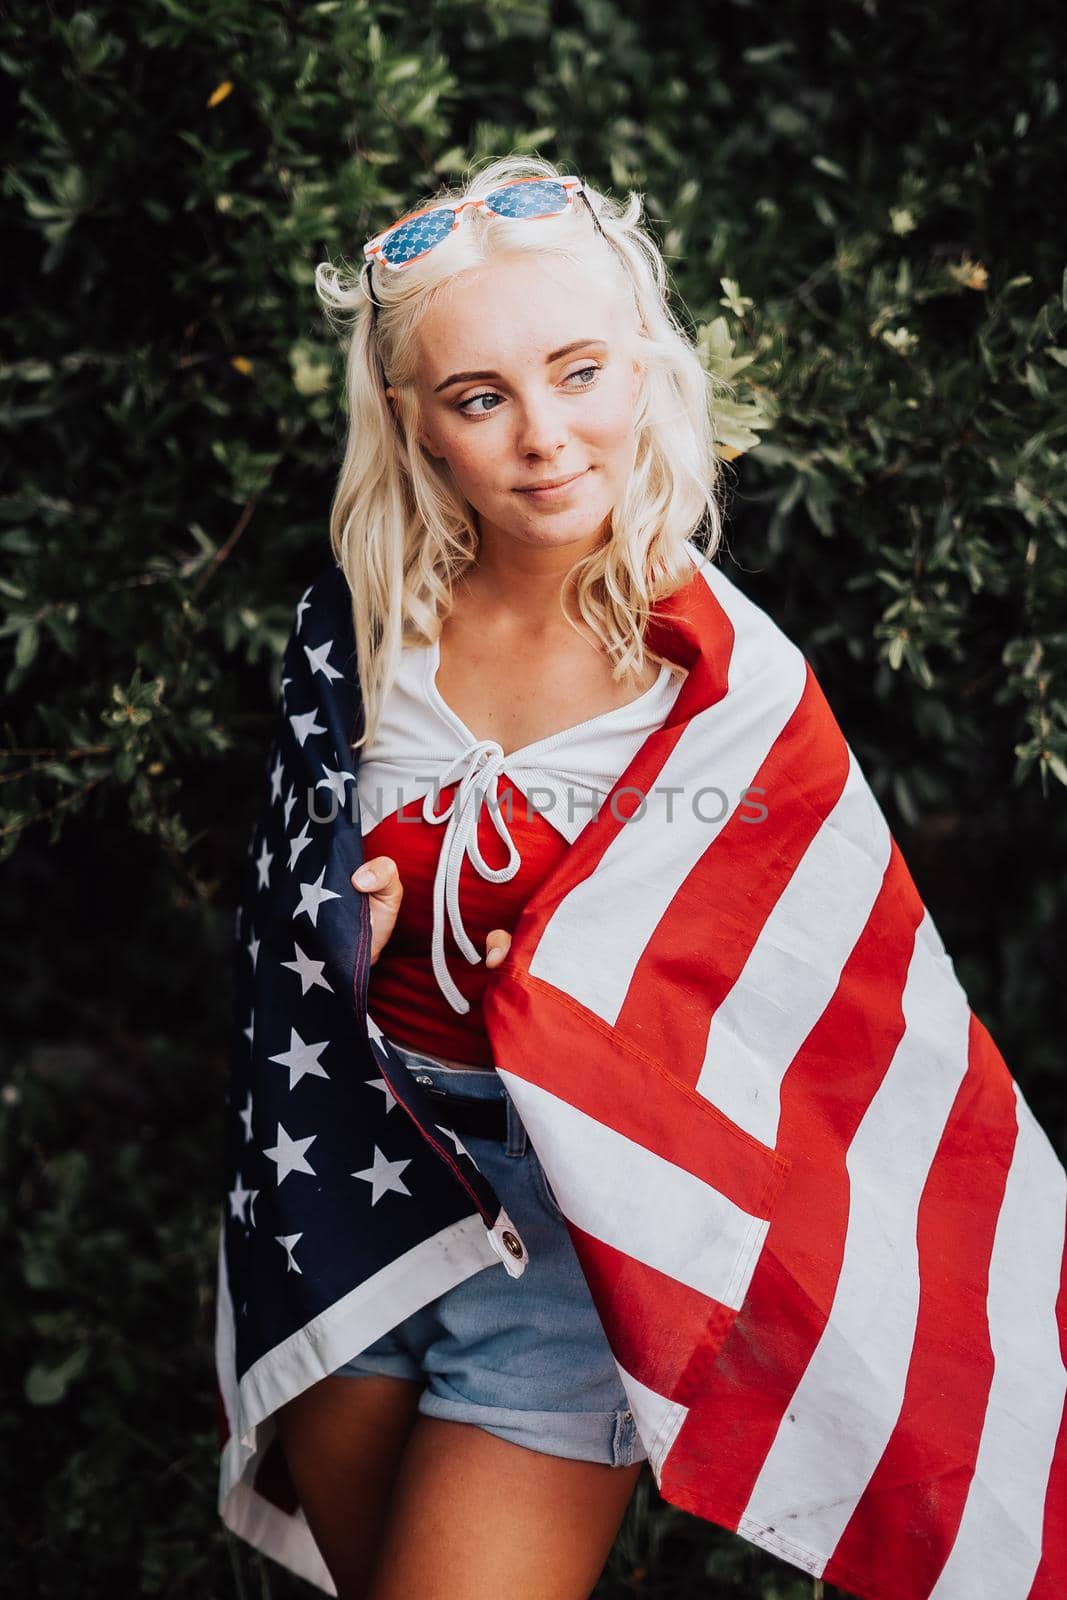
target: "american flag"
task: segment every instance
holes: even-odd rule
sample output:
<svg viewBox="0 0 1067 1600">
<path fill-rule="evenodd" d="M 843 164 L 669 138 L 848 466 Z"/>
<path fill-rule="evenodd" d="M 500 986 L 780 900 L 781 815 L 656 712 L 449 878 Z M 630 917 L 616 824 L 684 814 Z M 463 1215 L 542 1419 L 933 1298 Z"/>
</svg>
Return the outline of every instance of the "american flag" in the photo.
<svg viewBox="0 0 1067 1600">
<path fill-rule="evenodd" d="M 664 727 L 648 738 L 591 823 L 527 904 L 483 1005 L 495 1060 L 559 1201 L 663 1497 L 868 1600 L 1049 1600 L 1067 1593 L 1067 1302 L 1063 1274 L 1067 1176 L 965 995 L 877 804 L 802 652 L 691 543 L 694 579 L 659 608 L 647 642 L 689 672 Z M 330 1593 L 335 1592 L 290 1484 L 270 1420 L 278 1406 L 470 1272 L 501 1262 L 522 1287 L 523 1241 L 453 1133 L 443 1127 L 367 1011 L 369 915 L 347 879 L 361 859 L 352 739 L 361 715 L 346 582 L 332 567 L 304 594 L 286 654 L 282 712 L 237 924 L 239 975 L 217 1302 L 221 1516 L 237 1533 Z M 346 799 L 325 822 L 312 796 L 330 791 Z"/>
</svg>

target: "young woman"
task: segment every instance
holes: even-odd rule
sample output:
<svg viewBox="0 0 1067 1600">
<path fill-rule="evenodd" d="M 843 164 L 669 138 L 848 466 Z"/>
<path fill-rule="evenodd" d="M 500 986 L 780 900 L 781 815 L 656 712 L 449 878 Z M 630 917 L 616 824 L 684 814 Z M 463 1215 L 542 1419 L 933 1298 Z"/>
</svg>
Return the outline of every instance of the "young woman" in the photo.
<svg viewBox="0 0 1067 1600">
<path fill-rule="evenodd" d="M 348 441 L 332 518 L 333 563 L 302 597 L 285 655 L 277 734 L 236 924 L 240 955 L 215 1347 L 224 1430 L 219 1507 L 232 1530 L 342 1600 L 584 1600 L 594 1587 L 646 1457 L 664 1498 L 867 1600 L 1067 1593 L 1063 1279 L 1067 1176 L 965 994 L 880 810 L 801 650 L 708 559 L 720 536 L 708 376 L 665 305 L 663 264 L 638 217 L 541 162 L 505 161 L 371 240 L 361 280 L 320 269 L 319 290 L 334 313 L 352 313 Z"/>
<path fill-rule="evenodd" d="M 595 1586 L 646 1456 L 559 1208 L 496 1071 L 479 1004 L 489 972 L 506 956 L 517 915 L 649 734 L 666 718 L 686 672 L 647 649 L 643 628 L 653 604 L 692 578 L 683 542 L 698 529 L 714 551 L 720 527 L 708 377 L 666 304 L 664 262 L 640 222 L 638 197 L 623 208 L 541 160 L 506 159 L 486 167 L 463 193 L 440 196 L 371 241 L 359 282 L 320 267 L 319 290 L 333 313 L 354 313 L 348 372 L 349 435 L 332 517 L 332 547 L 350 585 L 366 722 L 358 769 L 366 861 L 352 888 L 369 899 L 373 939 L 369 1010 L 422 1085 L 447 1098 L 448 1117 L 531 1249 L 522 1284 L 497 1271 L 476 1272 L 279 1410 L 276 1425 L 303 1510 L 343 1600 L 454 1600 L 507 1594 L 517 1600 L 583 1600 Z"/>
</svg>

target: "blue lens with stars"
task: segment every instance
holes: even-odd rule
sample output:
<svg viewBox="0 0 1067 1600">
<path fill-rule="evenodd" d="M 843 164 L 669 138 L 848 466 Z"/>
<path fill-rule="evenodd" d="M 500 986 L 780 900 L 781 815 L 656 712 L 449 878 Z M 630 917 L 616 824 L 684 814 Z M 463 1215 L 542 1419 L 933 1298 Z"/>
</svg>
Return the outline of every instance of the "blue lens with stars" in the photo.
<svg viewBox="0 0 1067 1600">
<path fill-rule="evenodd" d="M 520 181 L 490 192 L 484 199 L 485 207 L 500 216 L 511 219 L 528 219 L 558 215 L 568 208 L 568 191 L 564 185 L 554 180 Z M 426 213 L 398 226 L 381 247 L 381 258 L 390 266 L 402 266 L 430 250 L 452 232 L 456 223 L 457 211 L 450 207 L 443 207 Z"/>
<path fill-rule="evenodd" d="M 456 212 L 450 208 L 443 208 L 412 219 L 398 227 L 385 242 L 381 252 L 384 260 L 390 265 L 401 266 L 435 246 L 451 233 L 455 224 Z"/>
<path fill-rule="evenodd" d="M 486 196 L 485 203 L 488 209 L 503 217 L 528 219 L 543 216 L 557 215 L 567 208 L 567 189 L 561 184 L 553 180 L 538 180 L 529 182 L 521 182 L 500 188 Z"/>
</svg>

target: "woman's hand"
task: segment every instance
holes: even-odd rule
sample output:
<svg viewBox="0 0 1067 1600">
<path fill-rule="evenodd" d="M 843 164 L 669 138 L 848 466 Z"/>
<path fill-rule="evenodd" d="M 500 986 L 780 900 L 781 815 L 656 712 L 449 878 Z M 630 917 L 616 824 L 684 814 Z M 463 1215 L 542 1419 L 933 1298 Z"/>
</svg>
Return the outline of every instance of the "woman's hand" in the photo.
<svg viewBox="0 0 1067 1600">
<path fill-rule="evenodd" d="M 487 936 L 486 947 L 487 951 L 486 958 L 487 967 L 494 968 L 500 965 L 508 953 L 512 940 L 511 934 L 501 929 L 497 929 L 490 932 Z"/>
<path fill-rule="evenodd" d="M 351 882 L 359 891 L 369 894 L 372 936 L 370 964 L 374 965 L 393 932 L 403 896 L 403 888 L 395 861 L 384 854 L 367 861 L 352 875 Z"/>
<path fill-rule="evenodd" d="M 395 861 L 384 855 L 370 859 L 352 875 L 351 882 L 357 890 L 368 894 L 370 901 L 372 936 L 370 965 L 374 965 L 393 932 L 403 897 L 403 888 Z M 510 950 L 511 936 L 506 930 L 494 929 L 486 937 L 486 965 L 490 968 L 498 967 Z"/>
</svg>

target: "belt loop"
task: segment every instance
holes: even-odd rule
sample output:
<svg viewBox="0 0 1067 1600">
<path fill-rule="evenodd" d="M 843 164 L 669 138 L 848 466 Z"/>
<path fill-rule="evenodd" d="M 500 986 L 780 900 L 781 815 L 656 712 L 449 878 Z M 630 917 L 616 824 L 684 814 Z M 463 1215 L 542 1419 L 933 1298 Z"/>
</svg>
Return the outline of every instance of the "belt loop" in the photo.
<svg viewBox="0 0 1067 1600">
<path fill-rule="evenodd" d="M 511 1096 L 505 1091 L 507 1114 L 507 1131 L 505 1151 L 508 1156 L 521 1157 L 525 1155 L 528 1143 L 526 1130 L 522 1124 Z"/>
</svg>

